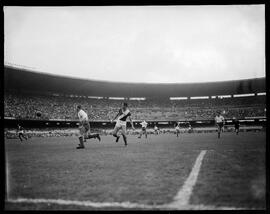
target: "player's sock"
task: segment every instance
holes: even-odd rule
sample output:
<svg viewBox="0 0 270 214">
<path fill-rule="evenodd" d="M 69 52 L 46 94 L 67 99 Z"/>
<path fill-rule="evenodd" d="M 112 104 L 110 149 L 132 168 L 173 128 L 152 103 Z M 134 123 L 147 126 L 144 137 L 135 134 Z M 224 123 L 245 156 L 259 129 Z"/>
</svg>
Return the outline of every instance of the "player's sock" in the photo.
<svg viewBox="0 0 270 214">
<path fill-rule="evenodd" d="M 84 146 L 83 137 L 81 137 L 83 136 L 79 137 L 80 144 L 79 145 L 77 148 L 78 149 L 84 148 Z"/>
<path fill-rule="evenodd" d="M 89 134 L 88 137 L 90 140 L 92 138 L 96 138 L 96 134 Z"/>
<path fill-rule="evenodd" d="M 124 134 L 123 137 L 124 140 L 125 146 L 127 146 L 127 138 Z"/>
<path fill-rule="evenodd" d="M 218 134 L 218 138 L 220 138 L 220 131 Z"/>
<path fill-rule="evenodd" d="M 119 135 L 115 134 L 112 135 L 115 137 L 116 137 L 116 141 L 114 142 L 118 142 L 120 137 Z"/>
</svg>

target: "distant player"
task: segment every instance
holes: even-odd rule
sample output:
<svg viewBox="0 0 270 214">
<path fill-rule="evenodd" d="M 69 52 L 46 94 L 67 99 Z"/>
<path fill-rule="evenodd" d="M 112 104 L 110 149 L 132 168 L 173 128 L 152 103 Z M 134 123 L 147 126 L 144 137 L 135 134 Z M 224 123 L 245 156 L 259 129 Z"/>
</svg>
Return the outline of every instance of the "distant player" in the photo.
<svg viewBox="0 0 270 214">
<path fill-rule="evenodd" d="M 193 129 L 190 123 L 188 121 L 188 133 L 192 133 L 193 131 Z"/>
<path fill-rule="evenodd" d="M 81 106 L 79 105 L 77 106 L 77 110 L 79 121 L 79 133 L 80 131 L 79 142 L 80 142 L 77 148 L 77 149 L 81 149 L 85 148 L 84 145 L 84 141 L 85 143 L 86 139 L 96 138 L 100 141 L 101 139 L 99 135 L 100 134 L 91 134 L 90 131 L 90 125 L 87 113 L 84 111 L 83 111 Z"/>
<path fill-rule="evenodd" d="M 129 109 L 128 110 L 128 105 L 127 103 L 123 103 L 123 105 L 121 109 L 120 109 L 118 113 L 112 121 L 111 119 L 111 122 L 115 120 L 116 118 L 116 124 L 113 131 L 113 136 L 116 137 L 116 141 L 117 143 L 120 137 L 119 132 L 121 129 L 121 134 L 122 134 L 125 145 L 126 147 L 127 145 L 126 127 L 126 121 L 128 117 L 129 119 L 133 130 L 135 129 L 133 125 L 133 122 L 131 118 L 131 113 Z"/>
<path fill-rule="evenodd" d="M 154 131 L 155 135 L 158 135 L 159 133 L 159 127 L 158 129 L 157 125 L 154 126 Z"/>
<path fill-rule="evenodd" d="M 218 138 L 220 138 L 220 134 L 225 122 L 225 119 L 224 118 L 220 113 L 219 111 L 217 115 L 215 118 L 215 122 L 218 127 Z"/>
<path fill-rule="evenodd" d="M 175 129 L 177 137 L 179 137 L 180 131 L 180 122 L 177 122 L 175 126 Z"/>
<path fill-rule="evenodd" d="M 22 139 L 23 137 L 26 141 L 27 139 L 28 138 L 24 135 L 24 131 L 25 131 L 23 127 L 18 124 L 17 129 L 17 130 L 19 137 L 19 138 L 22 143 L 23 139 Z"/>
<path fill-rule="evenodd" d="M 236 134 L 237 135 L 238 135 L 240 126 L 240 122 L 239 121 L 237 118 L 233 117 L 233 122 Z"/>
<path fill-rule="evenodd" d="M 148 124 L 144 119 L 144 121 L 140 123 L 142 127 L 142 129 L 140 133 L 140 136 L 137 138 L 141 138 L 142 135 L 145 134 L 145 138 L 147 138 L 147 133 L 146 129 Z"/>
</svg>

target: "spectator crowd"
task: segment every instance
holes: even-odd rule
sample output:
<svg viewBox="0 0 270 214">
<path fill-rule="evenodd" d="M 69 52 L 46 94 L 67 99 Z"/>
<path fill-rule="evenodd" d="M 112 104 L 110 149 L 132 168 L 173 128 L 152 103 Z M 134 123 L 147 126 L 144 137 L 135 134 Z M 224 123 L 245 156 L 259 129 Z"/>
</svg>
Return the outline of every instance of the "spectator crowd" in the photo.
<svg viewBox="0 0 270 214">
<path fill-rule="evenodd" d="M 212 99 L 194 100 L 190 99 L 186 100 L 153 99 L 139 100 L 129 100 L 127 101 L 131 110 L 133 119 L 138 120 L 189 120 L 212 119 L 216 115 L 217 111 L 221 111 L 225 118 L 230 118 L 234 117 L 241 118 L 247 117 L 266 116 L 266 103 L 265 96 L 255 96 L 253 97 L 223 98 L 224 99 L 216 98 Z M 112 119 L 116 114 L 121 106 L 123 100 L 98 99 L 77 97 L 40 95 L 20 94 L 15 94 L 9 93 L 4 95 L 4 116 L 20 119 L 32 119 L 39 120 L 52 119 L 73 120 L 77 120 L 76 107 L 77 105 L 81 105 L 88 113 L 90 120 L 95 121 Z"/>
</svg>

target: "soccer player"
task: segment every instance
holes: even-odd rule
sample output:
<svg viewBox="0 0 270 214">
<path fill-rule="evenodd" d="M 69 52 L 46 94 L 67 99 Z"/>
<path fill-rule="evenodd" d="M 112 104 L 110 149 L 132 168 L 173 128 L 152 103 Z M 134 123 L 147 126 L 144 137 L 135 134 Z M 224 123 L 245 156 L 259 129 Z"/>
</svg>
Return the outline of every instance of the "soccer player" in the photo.
<svg viewBox="0 0 270 214">
<path fill-rule="evenodd" d="M 177 122 L 175 128 L 177 137 L 179 137 L 180 131 L 180 122 Z"/>
<path fill-rule="evenodd" d="M 192 133 L 193 131 L 193 129 L 190 123 L 188 121 L 188 133 Z"/>
<path fill-rule="evenodd" d="M 146 128 L 148 124 L 144 119 L 144 121 L 140 123 L 142 127 L 142 129 L 140 133 L 140 136 L 137 138 L 141 138 L 142 135 L 145 134 L 145 138 L 147 138 L 147 133 Z"/>
<path fill-rule="evenodd" d="M 84 111 L 83 111 L 81 106 L 79 104 L 77 107 L 77 111 L 80 125 L 79 126 L 79 133 L 80 131 L 79 142 L 80 142 L 77 148 L 77 149 L 81 149 L 85 148 L 84 145 L 85 140 L 87 139 L 96 138 L 100 141 L 101 139 L 99 135 L 100 134 L 91 134 L 90 131 L 90 125 L 87 113 Z"/>
<path fill-rule="evenodd" d="M 157 125 L 154 126 L 154 131 L 155 135 L 158 135 L 159 133 L 159 127 L 158 129 Z"/>
<path fill-rule="evenodd" d="M 240 123 L 238 119 L 234 117 L 233 118 L 233 122 L 235 129 L 236 135 L 238 135 L 239 131 Z"/>
<path fill-rule="evenodd" d="M 18 131 L 20 141 L 22 142 L 24 140 L 21 138 L 25 138 L 23 139 L 27 140 L 27 138 L 24 134 L 24 128 L 18 124 L 17 129 L 17 133 Z"/>
<path fill-rule="evenodd" d="M 218 127 L 218 138 L 220 138 L 220 134 L 223 126 L 224 126 L 225 120 L 223 116 L 222 116 L 220 112 L 218 112 L 217 116 L 215 118 L 215 122 Z"/>
<path fill-rule="evenodd" d="M 117 143 L 120 137 L 120 136 L 118 132 L 121 130 L 121 134 L 122 134 L 125 145 L 126 147 L 127 145 L 126 127 L 126 119 L 129 118 L 131 125 L 133 130 L 135 130 L 134 125 L 133 127 L 133 122 L 131 118 L 131 113 L 129 109 L 128 110 L 128 105 L 127 103 L 123 103 L 123 105 L 121 109 L 120 109 L 118 113 L 112 121 L 111 119 L 111 122 L 115 120 L 116 118 L 116 124 L 114 128 L 113 133 L 112 133 L 115 138 L 116 136 L 116 141 Z"/>
</svg>

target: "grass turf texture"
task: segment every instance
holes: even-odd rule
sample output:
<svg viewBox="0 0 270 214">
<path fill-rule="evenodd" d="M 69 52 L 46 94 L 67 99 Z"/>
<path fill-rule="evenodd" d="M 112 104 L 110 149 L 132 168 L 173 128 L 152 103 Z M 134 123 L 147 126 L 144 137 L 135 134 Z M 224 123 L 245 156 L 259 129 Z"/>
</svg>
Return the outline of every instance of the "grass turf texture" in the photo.
<svg viewBox="0 0 270 214">
<path fill-rule="evenodd" d="M 8 176 L 8 198 L 40 198 L 103 202 L 122 202 L 126 201 L 143 204 L 163 204 L 170 203 L 187 178 L 200 151 L 207 150 L 196 185 L 192 194 L 190 203 L 194 204 L 254 208 L 265 208 L 265 132 L 247 132 L 237 135 L 230 133 L 222 133 L 221 139 L 217 139 L 217 133 L 205 134 L 181 134 L 179 138 L 171 134 L 160 135 L 156 136 L 152 135 L 147 139 L 138 139 L 134 136 L 128 136 L 128 147 L 124 147 L 122 138 L 117 144 L 112 136 L 103 136 L 101 142 L 89 139 L 84 150 L 75 150 L 79 139 L 71 137 L 51 138 L 32 138 L 22 143 L 17 139 L 5 141 Z M 55 205 L 51 204 L 18 204 L 6 202 L 6 210 L 19 209 L 92 209 L 88 207 Z"/>
</svg>

